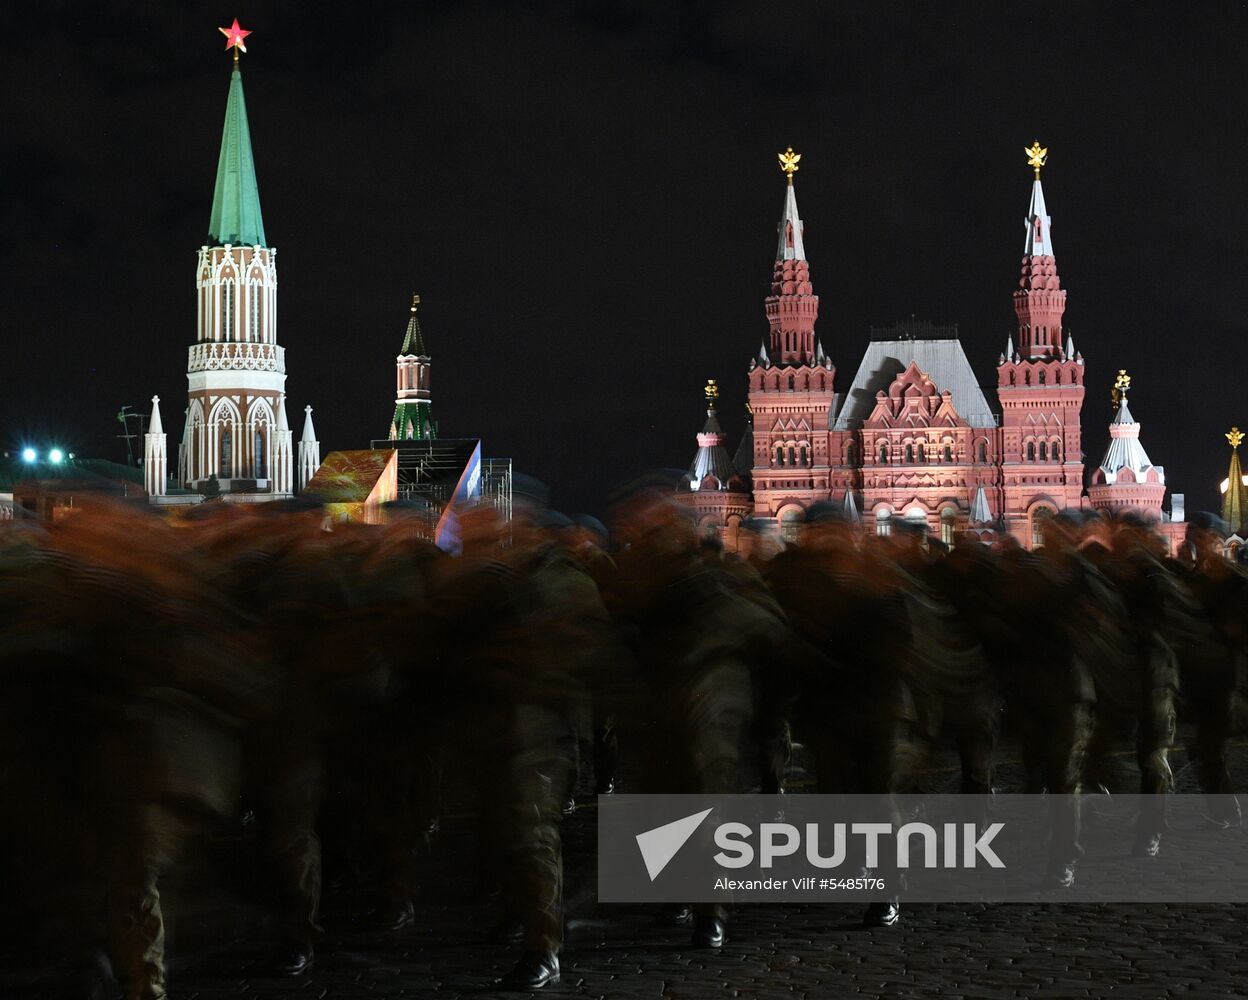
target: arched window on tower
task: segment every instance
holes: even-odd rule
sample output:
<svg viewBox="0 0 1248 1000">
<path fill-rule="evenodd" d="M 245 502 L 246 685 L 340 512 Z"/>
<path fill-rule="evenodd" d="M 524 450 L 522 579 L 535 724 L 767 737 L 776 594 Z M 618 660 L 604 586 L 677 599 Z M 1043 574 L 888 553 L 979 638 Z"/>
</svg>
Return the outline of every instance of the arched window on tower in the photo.
<svg viewBox="0 0 1248 1000">
<path fill-rule="evenodd" d="M 1045 385 L 1047 380 L 1046 377 L 1046 371 L 1042 369 L 1038 374 L 1038 385 Z"/>
<path fill-rule="evenodd" d="M 1057 462 L 1061 461 L 1061 448 L 1060 441 L 1055 439 L 1052 443 L 1051 454 L 1052 461 Z"/>
<path fill-rule="evenodd" d="M 231 430 L 228 425 L 221 425 L 219 433 L 219 475 L 224 478 L 232 478 L 233 459 Z"/>
<path fill-rule="evenodd" d="M 267 478 L 267 466 L 264 443 L 264 436 L 261 429 L 257 428 L 255 432 L 254 443 L 254 477 L 260 479 Z"/>
<path fill-rule="evenodd" d="M 947 463 L 951 463 L 953 459 L 952 443 L 947 441 L 944 445 L 943 453 L 944 461 Z"/>
<path fill-rule="evenodd" d="M 790 445 L 788 449 L 788 458 L 790 466 L 796 466 L 796 451 L 794 446 Z"/>
<path fill-rule="evenodd" d="M 794 390 L 796 385 L 795 376 L 789 374 L 788 379 L 788 390 Z"/>
<path fill-rule="evenodd" d="M 261 342 L 261 302 L 262 286 L 254 282 L 249 285 L 250 325 L 250 339 L 255 342 Z"/>
<path fill-rule="evenodd" d="M 880 464 L 888 464 L 888 445 L 882 442 L 879 446 L 879 456 L 878 460 Z"/>
<path fill-rule="evenodd" d="M 912 444 L 906 444 L 904 449 L 905 461 L 908 464 L 914 464 L 915 457 L 914 454 L 914 449 Z"/>
<path fill-rule="evenodd" d="M 226 279 L 221 285 L 221 313 L 220 340 L 227 341 L 233 339 L 234 323 L 235 283 L 232 279 Z"/>
<path fill-rule="evenodd" d="M 778 466 L 784 466 L 784 451 L 782 446 L 777 445 L 775 463 Z"/>
<path fill-rule="evenodd" d="M 926 464 L 925 442 L 921 441 L 917 445 L 917 460 L 919 464 Z"/>
<path fill-rule="evenodd" d="M 1027 461 L 1034 462 L 1036 458 L 1035 441 L 1028 441 L 1026 449 L 1026 457 Z"/>
<path fill-rule="evenodd" d="M 1047 446 L 1046 442 L 1042 441 L 1039 444 L 1039 461 L 1043 462 L 1047 462 L 1048 459 L 1047 454 Z"/>
<path fill-rule="evenodd" d="M 845 464 L 851 466 L 856 465 L 856 447 L 855 442 L 851 441 L 847 443 L 845 451 Z"/>
<path fill-rule="evenodd" d="M 808 464 L 807 447 L 804 445 L 800 447 L 799 458 L 800 459 L 799 463 L 801 467 L 806 467 Z"/>
<path fill-rule="evenodd" d="M 977 451 L 977 461 L 982 464 L 987 462 L 987 442 L 982 439 L 978 442 Z"/>
</svg>

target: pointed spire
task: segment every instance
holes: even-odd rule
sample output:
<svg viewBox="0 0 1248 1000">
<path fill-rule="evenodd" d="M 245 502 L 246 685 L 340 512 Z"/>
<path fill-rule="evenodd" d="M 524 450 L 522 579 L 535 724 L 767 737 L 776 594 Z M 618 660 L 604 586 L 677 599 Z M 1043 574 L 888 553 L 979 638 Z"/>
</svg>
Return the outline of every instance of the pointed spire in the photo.
<svg viewBox="0 0 1248 1000">
<path fill-rule="evenodd" d="M 770 359 L 767 351 L 765 339 L 764 341 L 760 343 L 760 350 L 758 355 L 759 363 L 764 367 L 770 367 Z"/>
<path fill-rule="evenodd" d="M 279 398 L 279 404 L 276 423 L 276 431 L 290 431 L 286 408 L 286 398 L 284 394 Z"/>
<path fill-rule="evenodd" d="M 798 211 L 794 187 L 791 181 L 786 188 L 784 205 L 778 229 L 779 235 L 776 260 L 780 261 L 787 260 L 805 260 L 803 240 L 803 226 Z"/>
<path fill-rule="evenodd" d="M 970 513 L 970 523 L 976 526 L 992 524 L 992 517 L 987 498 L 986 489 L 983 485 L 979 485 L 974 496 Z"/>
<path fill-rule="evenodd" d="M 1031 200 L 1025 225 L 1027 234 L 1025 244 L 1025 254 L 1029 256 L 1054 256 L 1050 231 L 1051 221 L 1046 208 L 1041 182 L 1038 176 L 1033 183 Z"/>
<path fill-rule="evenodd" d="M 301 442 L 308 443 L 316 443 L 316 437 L 313 425 L 312 416 L 313 409 L 311 405 L 305 405 L 305 420 L 302 431 Z"/>
<path fill-rule="evenodd" d="M 717 419 L 716 406 L 719 391 L 716 379 L 709 379 L 704 390 L 707 418 L 702 430 L 697 436 L 698 449 L 690 469 L 688 482 L 690 491 L 698 491 L 708 476 L 714 479 L 716 489 L 727 490 L 735 472 L 732 460 L 725 446 L 725 436 Z"/>
<path fill-rule="evenodd" d="M 1073 360 L 1076 355 L 1073 337 L 1068 331 L 1065 352 L 1067 358 Z"/>
<path fill-rule="evenodd" d="M 155 394 L 152 398 L 152 409 L 148 427 L 148 433 L 157 434 L 163 433 L 163 429 L 161 415 L 159 405 L 159 396 Z"/>
<path fill-rule="evenodd" d="M 845 496 L 843 504 L 843 510 L 850 523 L 856 525 L 861 523 L 861 518 L 853 490 L 847 490 Z"/>
<path fill-rule="evenodd" d="M 428 356 L 424 343 L 418 316 L 418 307 L 421 300 L 419 294 L 413 294 L 410 309 L 410 314 L 400 355 Z"/>
<path fill-rule="evenodd" d="M 148 430 L 144 436 L 144 488 L 150 497 L 165 496 L 167 486 L 167 436 L 163 430 L 158 396 L 152 396 L 152 409 Z"/>
<path fill-rule="evenodd" d="M 213 244 L 267 245 L 263 225 L 241 76 L 236 61 L 231 77 L 209 229 L 209 242 Z"/>
<path fill-rule="evenodd" d="M 1007 349 L 1005 353 L 1005 358 L 1008 360 L 1012 360 L 1015 355 L 1015 351 L 1012 333 L 1008 335 L 1007 344 Z"/>
<path fill-rule="evenodd" d="M 1248 493 L 1237 449 L 1245 436 L 1238 427 L 1234 427 L 1225 435 L 1232 448 L 1232 453 L 1227 481 L 1223 485 L 1223 494 L 1221 514 L 1231 532 L 1242 535 L 1248 524 Z"/>
</svg>

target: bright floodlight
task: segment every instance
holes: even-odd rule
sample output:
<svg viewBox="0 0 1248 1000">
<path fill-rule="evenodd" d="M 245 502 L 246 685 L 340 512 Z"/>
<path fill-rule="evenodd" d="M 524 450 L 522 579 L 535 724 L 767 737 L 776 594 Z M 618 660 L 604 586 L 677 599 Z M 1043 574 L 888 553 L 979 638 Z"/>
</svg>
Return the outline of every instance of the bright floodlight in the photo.
<svg viewBox="0 0 1248 1000">
<path fill-rule="evenodd" d="M 22 453 L 22 457 L 25 462 L 30 463 L 34 462 L 37 457 L 37 452 L 32 448 L 25 448 Z"/>
<path fill-rule="evenodd" d="M 64 456 L 61 450 L 62 449 L 54 448 L 49 451 L 49 461 L 55 464 L 62 462 Z"/>
</svg>

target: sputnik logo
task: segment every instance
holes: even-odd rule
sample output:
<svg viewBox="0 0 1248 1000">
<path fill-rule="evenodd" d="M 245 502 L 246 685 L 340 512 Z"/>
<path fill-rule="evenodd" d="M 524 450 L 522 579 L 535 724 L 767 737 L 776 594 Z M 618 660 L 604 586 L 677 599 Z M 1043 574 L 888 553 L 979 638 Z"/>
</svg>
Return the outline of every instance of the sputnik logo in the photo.
<svg viewBox="0 0 1248 1000">
<path fill-rule="evenodd" d="M 703 811 L 696 813 L 636 835 L 636 840 L 652 883 L 681 848 L 713 810 L 709 808 Z"/>
</svg>

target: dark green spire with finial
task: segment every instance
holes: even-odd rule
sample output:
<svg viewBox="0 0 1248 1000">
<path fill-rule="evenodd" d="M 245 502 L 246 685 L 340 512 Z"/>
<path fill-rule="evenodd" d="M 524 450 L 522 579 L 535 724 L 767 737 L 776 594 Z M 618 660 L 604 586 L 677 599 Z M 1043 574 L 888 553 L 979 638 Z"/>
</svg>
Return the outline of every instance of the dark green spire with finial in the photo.
<svg viewBox="0 0 1248 1000">
<path fill-rule="evenodd" d="M 231 77 L 208 238 L 210 244 L 258 245 L 267 246 L 263 225 L 244 96 L 238 62 L 238 46 L 234 47 L 234 65 Z"/>
<path fill-rule="evenodd" d="M 437 426 L 431 415 L 430 360 L 423 338 L 418 316 L 419 294 L 413 294 L 409 317 L 401 350 L 397 359 L 398 373 L 398 392 L 395 411 L 390 430 L 390 440 L 431 440 L 437 438 Z"/>
<path fill-rule="evenodd" d="M 419 322 L 417 309 L 420 303 L 420 298 L 419 294 L 414 294 L 412 300 L 409 319 L 400 355 L 427 356 Z"/>
</svg>

